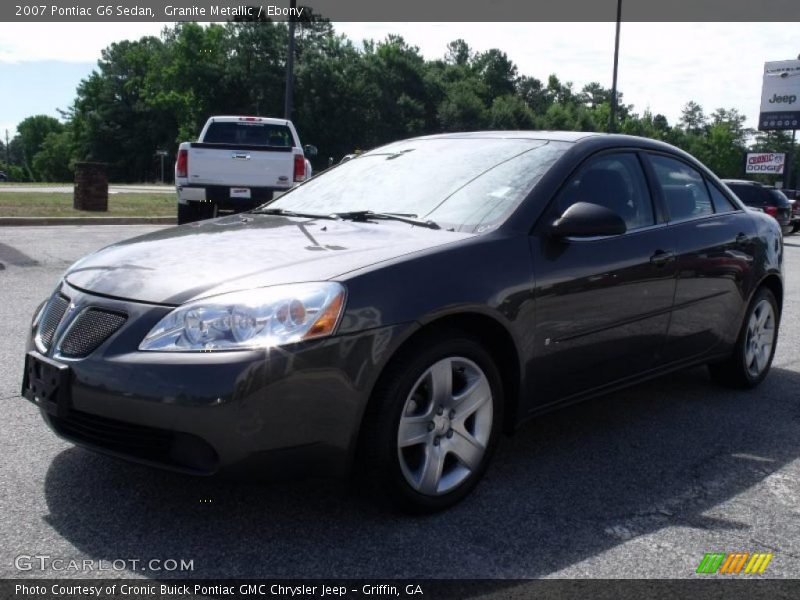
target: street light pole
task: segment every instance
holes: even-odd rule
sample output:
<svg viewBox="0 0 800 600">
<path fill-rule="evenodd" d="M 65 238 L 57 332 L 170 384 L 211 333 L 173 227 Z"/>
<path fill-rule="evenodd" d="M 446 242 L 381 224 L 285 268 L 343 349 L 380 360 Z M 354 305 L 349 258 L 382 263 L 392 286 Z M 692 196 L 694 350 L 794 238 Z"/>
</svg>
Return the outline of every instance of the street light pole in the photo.
<svg viewBox="0 0 800 600">
<path fill-rule="evenodd" d="M 295 19 L 294 15 L 296 11 L 296 0 L 290 0 L 290 12 L 288 25 L 289 27 L 288 53 L 287 59 L 285 97 L 284 118 L 291 121 L 293 97 L 293 70 L 295 47 Z"/>
<path fill-rule="evenodd" d="M 613 74 L 611 98 L 611 102 L 608 132 L 613 133 L 616 127 L 617 93 L 618 62 L 619 54 L 620 29 L 621 23 L 622 0 L 617 0 L 616 34 L 615 39 L 615 45 L 613 65 Z"/>
</svg>

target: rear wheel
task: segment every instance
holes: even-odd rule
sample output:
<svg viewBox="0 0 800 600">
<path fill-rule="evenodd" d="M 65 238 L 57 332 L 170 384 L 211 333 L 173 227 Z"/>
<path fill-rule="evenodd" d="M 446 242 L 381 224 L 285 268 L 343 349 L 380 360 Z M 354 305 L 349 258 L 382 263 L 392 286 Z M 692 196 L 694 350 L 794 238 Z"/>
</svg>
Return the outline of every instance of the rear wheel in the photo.
<svg viewBox="0 0 800 600">
<path fill-rule="evenodd" d="M 218 208 L 216 203 L 211 201 L 191 202 L 191 201 L 184 204 L 178 204 L 178 225 L 214 218 L 218 215 Z"/>
<path fill-rule="evenodd" d="M 723 385 L 736 388 L 751 388 L 757 386 L 768 375 L 775 352 L 780 314 L 776 299 L 769 289 L 761 288 L 756 294 L 747 312 L 733 353 L 726 361 L 709 365 L 710 372 L 714 380 Z"/>
<path fill-rule="evenodd" d="M 792 228 L 792 233 L 798 233 L 796 232 L 800 231 L 800 222 L 796 223 L 795 223 Z"/>
<path fill-rule="evenodd" d="M 197 203 L 189 202 L 183 204 L 179 203 L 178 206 L 177 217 L 177 221 L 179 225 L 196 221 L 200 219 L 197 208 Z"/>
<path fill-rule="evenodd" d="M 365 417 L 359 451 L 359 461 L 364 481 L 372 491 L 398 508 L 410 512 L 432 512 L 450 507 L 465 497 L 475 487 L 485 471 L 497 442 L 502 420 L 503 393 L 499 372 L 494 362 L 478 341 L 460 332 L 428 338 L 396 358 L 378 384 Z"/>
</svg>

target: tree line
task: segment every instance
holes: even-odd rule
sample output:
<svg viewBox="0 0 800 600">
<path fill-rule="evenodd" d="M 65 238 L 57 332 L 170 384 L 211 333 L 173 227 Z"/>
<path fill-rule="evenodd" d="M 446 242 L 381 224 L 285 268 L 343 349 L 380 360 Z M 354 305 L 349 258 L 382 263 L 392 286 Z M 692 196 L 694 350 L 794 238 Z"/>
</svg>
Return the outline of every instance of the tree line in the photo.
<svg viewBox="0 0 800 600">
<path fill-rule="evenodd" d="M 168 151 L 166 180 L 171 180 L 171 164 L 179 142 L 195 139 L 207 117 L 217 114 L 283 115 L 287 25 L 266 20 L 212 24 L 180 23 L 164 29 L 161 35 L 117 42 L 104 49 L 96 69 L 79 84 L 73 104 L 61 112 L 61 120 L 39 114 L 22 120 L 7 150 L 0 141 L 0 168 L 17 181 L 71 181 L 75 161 L 108 162 L 110 180 L 121 182 L 154 181 L 160 177 L 158 150 Z M 533 129 L 607 131 L 612 91 L 593 81 L 580 89 L 552 74 L 545 81 L 520 73 L 513 61 L 499 48 L 476 53 L 462 38 L 449 43 L 442 58 L 427 61 L 417 48 L 396 35 L 358 45 L 335 31 L 331 23 L 312 14 L 297 24 L 293 120 L 304 143 L 317 145 L 316 171 L 358 149 L 367 149 L 401 138 L 440 132 L 485 129 Z M 708 114 L 696 102 L 687 102 L 677 123 L 671 125 L 665 116 L 624 104 L 619 93 L 618 132 L 660 139 L 689 151 L 722 177 L 742 177 L 745 151 L 787 151 L 791 142 L 785 132 L 759 134 L 744 127 L 745 117 L 735 109 L 719 108 Z"/>
</svg>

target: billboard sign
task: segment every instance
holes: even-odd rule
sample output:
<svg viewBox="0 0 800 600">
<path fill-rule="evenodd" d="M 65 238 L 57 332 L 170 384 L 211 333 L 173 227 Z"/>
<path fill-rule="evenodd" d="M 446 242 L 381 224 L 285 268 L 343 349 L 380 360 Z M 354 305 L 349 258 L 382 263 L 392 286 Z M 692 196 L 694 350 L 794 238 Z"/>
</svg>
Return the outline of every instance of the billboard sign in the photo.
<svg viewBox="0 0 800 600">
<path fill-rule="evenodd" d="M 800 129 L 800 60 L 765 62 L 763 79 L 761 103 L 758 129 L 763 131 Z"/>
<path fill-rule="evenodd" d="M 782 174 L 784 170 L 785 158 L 785 153 L 748 153 L 745 168 L 746 174 Z"/>
</svg>

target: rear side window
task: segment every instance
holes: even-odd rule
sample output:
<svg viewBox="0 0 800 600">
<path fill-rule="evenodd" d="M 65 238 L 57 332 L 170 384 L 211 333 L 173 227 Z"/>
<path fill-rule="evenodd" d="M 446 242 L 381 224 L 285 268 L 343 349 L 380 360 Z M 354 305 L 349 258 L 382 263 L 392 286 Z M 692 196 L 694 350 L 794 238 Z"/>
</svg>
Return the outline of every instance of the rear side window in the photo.
<svg viewBox="0 0 800 600">
<path fill-rule="evenodd" d="M 785 207 L 790 205 L 789 199 L 782 191 L 775 189 L 770 189 L 769 194 L 772 201 L 771 203 L 779 207 Z"/>
<path fill-rule="evenodd" d="M 694 168 L 681 161 L 660 155 L 649 155 L 655 174 L 669 212 L 671 222 L 676 222 L 688 220 L 714 213 L 714 209 L 702 175 Z"/>
<path fill-rule="evenodd" d="M 743 184 L 730 184 L 729 182 L 728 186 L 744 204 L 750 206 L 763 207 L 766 203 L 766 196 L 767 196 L 761 188 L 753 185 Z"/>
<path fill-rule="evenodd" d="M 578 202 L 585 202 L 601 205 L 612 210 L 622 217 L 628 230 L 654 225 L 655 221 L 650 193 L 640 164 L 636 155 L 631 153 L 604 154 L 596 158 L 591 159 L 581 167 L 577 175 L 563 189 L 556 201 L 555 206 L 558 217 L 570 206 Z"/>
<path fill-rule="evenodd" d="M 293 143 L 291 132 L 287 126 L 248 122 L 215 122 L 210 124 L 203 140 L 204 143 L 216 143 L 240 145 L 248 145 L 282 147 L 292 147 Z"/>
<path fill-rule="evenodd" d="M 707 181 L 708 186 L 715 212 L 719 213 L 730 212 L 737 210 L 737 208 L 714 184 L 709 181 Z"/>
</svg>

